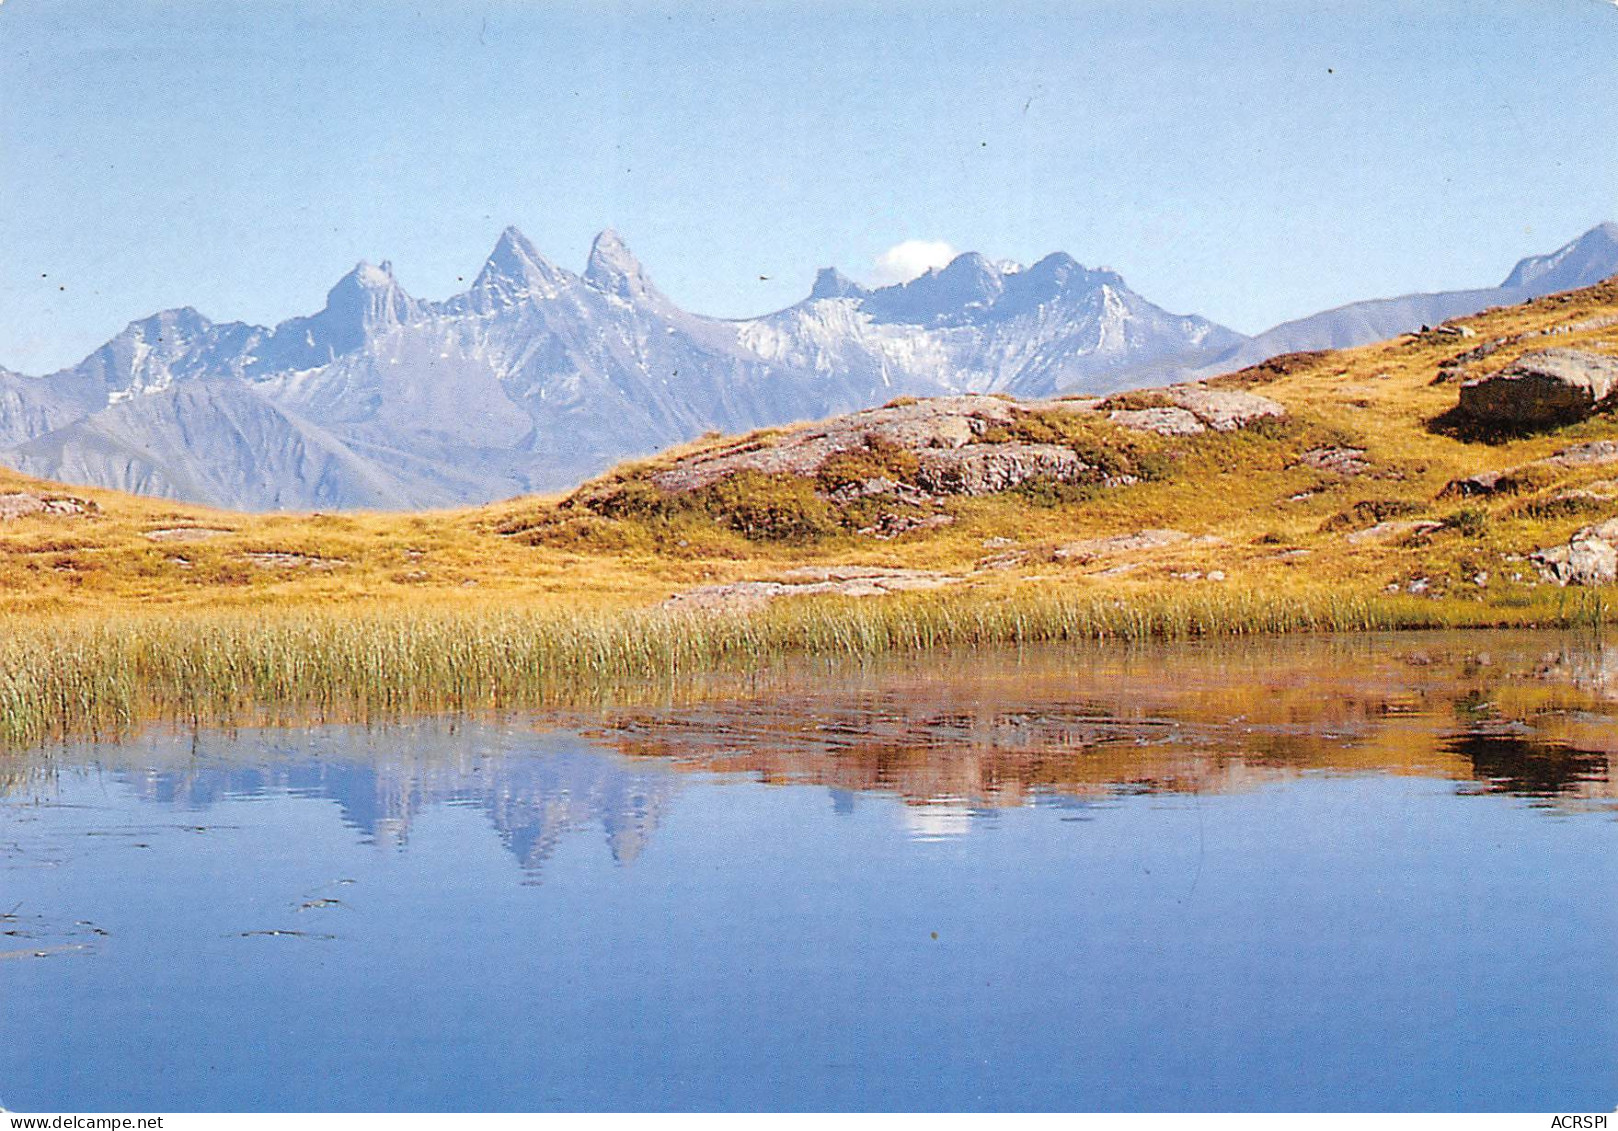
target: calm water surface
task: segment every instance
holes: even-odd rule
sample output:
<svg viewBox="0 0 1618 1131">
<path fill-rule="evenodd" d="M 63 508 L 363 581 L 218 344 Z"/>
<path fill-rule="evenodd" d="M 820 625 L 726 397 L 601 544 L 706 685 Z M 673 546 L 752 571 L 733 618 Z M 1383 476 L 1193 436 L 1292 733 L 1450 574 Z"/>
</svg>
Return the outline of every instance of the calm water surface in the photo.
<svg viewBox="0 0 1618 1131">
<path fill-rule="evenodd" d="M 16 1110 L 701 1108 L 1456 1109 L 1611 1110 L 1618 1098 L 1618 647 L 1569 636 L 1473 634 L 977 655 L 774 674 L 708 699 L 472 721 L 160 735 L 0 760 L 0 1103 Z"/>
</svg>

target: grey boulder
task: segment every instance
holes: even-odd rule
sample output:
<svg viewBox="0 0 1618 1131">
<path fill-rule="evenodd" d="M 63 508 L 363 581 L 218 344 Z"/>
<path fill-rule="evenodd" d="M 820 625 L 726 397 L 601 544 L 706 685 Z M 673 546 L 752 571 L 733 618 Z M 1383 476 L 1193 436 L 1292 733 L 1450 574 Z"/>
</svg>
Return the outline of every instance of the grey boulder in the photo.
<svg viewBox="0 0 1618 1131">
<path fill-rule="evenodd" d="M 1546 579 L 1561 585 L 1596 586 L 1618 583 L 1618 519 L 1609 519 L 1601 523 L 1582 528 L 1574 533 L 1567 544 L 1540 549 L 1531 555 L 1531 559 Z"/>
<path fill-rule="evenodd" d="M 1618 358 L 1572 349 L 1554 349 L 1528 354 L 1496 373 L 1468 381 L 1461 387 L 1458 412 L 1476 422 L 1513 427 L 1535 427 L 1573 422 L 1589 416 L 1611 398 L 1618 385 Z"/>
</svg>

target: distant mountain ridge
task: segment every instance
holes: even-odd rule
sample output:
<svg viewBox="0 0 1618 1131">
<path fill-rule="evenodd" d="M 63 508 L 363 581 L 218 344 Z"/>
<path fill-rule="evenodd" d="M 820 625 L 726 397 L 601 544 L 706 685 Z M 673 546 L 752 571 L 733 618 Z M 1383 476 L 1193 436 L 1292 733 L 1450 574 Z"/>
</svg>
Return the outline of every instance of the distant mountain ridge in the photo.
<svg viewBox="0 0 1618 1131">
<path fill-rule="evenodd" d="M 780 312 L 741 322 L 741 340 L 751 351 L 778 363 L 825 377 L 843 373 L 875 389 L 909 392 L 918 387 L 947 392 L 1001 392 L 1022 396 L 1042 396 L 1103 383 L 1113 371 L 1162 359 L 1212 356 L 1245 340 L 1239 334 L 1199 316 L 1172 315 L 1133 292 L 1115 271 L 1086 268 L 1064 253 L 1051 254 L 1029 267 L 993 264 L 977 253 L 968 253 L 909 282 L 874 290 L 861 287 L 832 270 L 822 271 L 808 300 Z"/>
<path fill-rule="evenodd" d="M 1235 346 L 1209 362 L 1179 366 L 1170 379 L 1193 379 L 1243 368 L 1283 353 L 1354 347 L 1385 339 L 1498 306 L 1516 304 L 1539 296 L 1592 285 L 1618 272 L 1618 223 L 1609 222 L 1598 225 L 1552 253 L 1521 259 L 1498 288 L 1422 293 L 1356 302 L 1278 325 Z"/>
<path fill-rule="evenodd" d="M 420 508 L 466 504 L 568 486 L 617 462 L 718 430 L 731 432 L 852 411 L 902 396 L 997 392 L 1024 397 L 1113 389 L 1220 372 L 1284 352 L 1355 345 L 1497 305 L 1583 285 L 1618 272 L 1618 225 L 1604 224 L 1551 254 L 1522 260 L 1499 288 L 1355 303 L 1248 338 L 1199 316 L 1170 314 L 1131 290 L 1119 274 L 1055 253 L 1026 268 L 968 253 L 909 282 L 874 289 L 824 268 L 803 302 L 757 318 L 722 320 L 687 313 L 660 292 L 618 234 L 598 235 L 581 275 L 551 264 L 515 227 L 504 230 L 470 288 L 439 303 L 413 298 L 397 283 L 389 263 L 360 263 L 332 287 L 322 310 L 269 327 L 211 321 L 191 307 L 164 311 L 133 323 L 78 365 L 41 378 L 0 370 L 0 462 L 29 474 L 238 509 Z"/>
<path fill-rule="evenodd" d="M 895 397 L 969 391 L 1042 395 L 1131 363 L 1206 353 L 1240 342 L 1240 336 L 1199 317 L 1171 315 L 1132 292 L 1114 272 L 1089 270 L 1061 254 L 1026 269 L 968 254 L 909 283 L 874 290 L 824 271 L 809 298 L 789 309 L 755 319 L 719 320 L 686 313 L 660 292 L 620 237 L 609 229 L 595 240 L 582 275 L 550 264 L 516 228 L 507 228 L 468 291 L 437 303 L 412 298 L 396 281 L 389 264 L 360 263 L 332 287 L 323 310 L 269 327 L 213 322 L 189 307 L 138 320 L 78 365 L 41 379 L 0 371 L 0 461 L 29 474 L 241 509 L 412 508 L 465 504 L 569 485 L 626 457 L 647 454 L 712 430 L 737 431 L 854 410 Z"/>
</svg>

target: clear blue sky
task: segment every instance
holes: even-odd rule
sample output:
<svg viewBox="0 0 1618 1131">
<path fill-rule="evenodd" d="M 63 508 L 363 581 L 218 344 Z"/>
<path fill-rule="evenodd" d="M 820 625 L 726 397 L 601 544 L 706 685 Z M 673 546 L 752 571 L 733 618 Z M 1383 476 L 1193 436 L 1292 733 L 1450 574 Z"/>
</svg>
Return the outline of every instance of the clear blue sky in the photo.
<svg viewBox="0 0 1618 1131">
<path fill-rule="evenodd" d="M 133 319 L 167 306 L 194 305 L 212 318 L 270 322 L 318 308 L 329 285 L 358 259 L 389 259 L 411 293 L 439 299 L 464 287 L 506 223 L 519 225 L 553 261 L 578 270 L 597 229 L 617 226 L 665 291 L 690 310 L 728 316 L 764 312 L 800 299 L 821 264 L 868 276 L 885 249 L 910 238 L 1029 261 L 1055 248 L 1121 271 L 1134 288 L 1171 310 L 1200 312 L 1246 332 L 1357 297 L 1498 282 L 1519 255 L 1550 249 L 1618 212 L 1618 7 L 1600 0 L 1103 3 L 908 2 L 679 4 L 212 0 L 5 0 L 0 5 L 0 364 L 34 373 L 75 361 Z"/>
</svg>

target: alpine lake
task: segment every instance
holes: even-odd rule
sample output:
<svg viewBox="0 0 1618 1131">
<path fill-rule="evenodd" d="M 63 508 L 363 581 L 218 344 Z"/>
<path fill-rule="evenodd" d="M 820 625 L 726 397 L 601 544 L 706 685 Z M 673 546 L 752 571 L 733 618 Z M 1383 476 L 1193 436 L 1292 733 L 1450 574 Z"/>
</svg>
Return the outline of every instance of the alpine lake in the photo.
<svg viewBox="0 0 1618 1131">
<path fill-rule="evenodd" d="M 1618 646 L 1587 633 L 1480 632 L 1084 646 L 905 657 L 859 666 L 807 661 L 656 689 L 615 705 L 482 716 L 227 730 L 154 727 L 118 742 L 60 746 L 0 756 L 0 1104 L 22 1111 L 703 1109 L 1184 1110 L 1611 1110 L 1618 1096 Z"/>
</svg>

